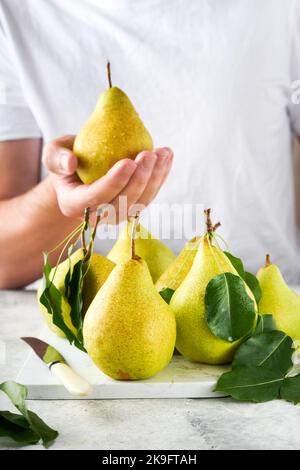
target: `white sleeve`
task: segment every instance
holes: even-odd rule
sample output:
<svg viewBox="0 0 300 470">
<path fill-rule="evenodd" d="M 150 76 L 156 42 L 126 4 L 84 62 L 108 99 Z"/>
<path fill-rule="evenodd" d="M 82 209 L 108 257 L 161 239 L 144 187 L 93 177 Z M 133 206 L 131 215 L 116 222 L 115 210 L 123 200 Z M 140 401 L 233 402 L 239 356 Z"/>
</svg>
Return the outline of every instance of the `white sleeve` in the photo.
<svg viewBox="0 0 300 470">
<path fill-rule="evenodd" d="M 24 96 L 21 85 L 10 57 L 9 51 L 9 47 L 0 23 L 0 141 L 28 138 L 41 137 L 41 132 Z"/>
<path fill-rule="evenodd" d="M 291 31 L 290 55 L 291 59 L 290 65 L 291 75 L 291 91 L 289 103 L 289 112 L 291 120 L 291 125 L 292 129 L 296 134 L 300 135 L 300 2 L 297 0 L 293 2 L 293 7 L 291 10 L 291 18 L 290 16 L 291 27 L 290 31 Z"/>
</svg>

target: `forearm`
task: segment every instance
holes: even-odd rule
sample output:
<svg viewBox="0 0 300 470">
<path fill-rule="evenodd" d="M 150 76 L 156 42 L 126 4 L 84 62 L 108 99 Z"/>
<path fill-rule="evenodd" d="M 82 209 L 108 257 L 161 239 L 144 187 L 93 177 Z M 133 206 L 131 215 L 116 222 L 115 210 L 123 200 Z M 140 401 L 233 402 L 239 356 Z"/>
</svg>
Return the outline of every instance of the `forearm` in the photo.
<svg viewBox="0 0 300 470">
<path fill-rule="evenodd" d="M 56 194 L 52 185 L 51 179 L 47 178 L 30 191 L 12 199 L 0 201 L 0 218 L 1 222 L 0 239 L 0 288 L 15 288 L 22 287 L 35 280 L 41 276 L 43 263 L 42 252 L 48 251 L 58 244 L 80 221 L 65 217 L 59 209 L 56 198 Z M 51 260 L 55 261 L 56 255 Z"/>
</svg>

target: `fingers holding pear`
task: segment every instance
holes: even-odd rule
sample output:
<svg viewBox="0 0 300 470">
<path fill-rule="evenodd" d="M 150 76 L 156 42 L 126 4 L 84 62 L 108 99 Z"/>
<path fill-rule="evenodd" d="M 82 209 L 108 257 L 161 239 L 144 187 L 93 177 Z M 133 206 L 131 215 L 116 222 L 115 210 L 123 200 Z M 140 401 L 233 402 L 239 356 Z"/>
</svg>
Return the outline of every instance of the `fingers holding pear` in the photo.
<svg viewBox="0 0 300 470">
<path fill-rule="evenodd" d="M 135 162 L 137 165 L 136 171 L 134 172 L 125 188 L 122 190 L 118 196 L 119 197 L 121 196 L 126 197 L 127 203 L 127 207 L 129 208 L 136 203 L 144 191 L 147 185 L 151 179 L 153 170 L 155 166 L 157 160 L 157 156 L 154 152 L 144 151 L 139 154 L 135 160 Z M 113 202 L 113 204 L 118 204 L 118 197 Z"/>
<path fill-rule="evenodd" d="M 89 185 L 85 185 L 80 182 L 76 175 L 68 176 L 54 176 L 53 180 L 57 195 L 58 202 L 60 209 L 65 216 L 70 217 L 81 217 L 85 207 L 90 207 L 91 211 L 95 211 L 98 206 L 111 203 L 121 192 L 126 186 L 137 167 L 135 162 L 129 159 L 125 159 L 118 162 L 110 169 L 106 175 Z"/>
<path fill-rule="evenodd" d="M 159 191 L 161 187 L 165 181 L 170 171 L 172 165 L 173 159 L 173 151 L 169 148 L 165 147 L 155 149 L 155 153 L 157 157 L 156 163 L 153 169 L 151 177 L 143 193 L 137 203 L 141 205 L 146 206 L 153 200 Z"/>
</svg>

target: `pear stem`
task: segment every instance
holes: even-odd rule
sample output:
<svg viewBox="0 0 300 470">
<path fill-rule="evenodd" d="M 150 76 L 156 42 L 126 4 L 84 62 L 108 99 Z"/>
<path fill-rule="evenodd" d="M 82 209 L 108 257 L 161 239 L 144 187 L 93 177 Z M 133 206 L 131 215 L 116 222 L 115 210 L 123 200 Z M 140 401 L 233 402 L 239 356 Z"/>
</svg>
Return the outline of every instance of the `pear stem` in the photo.
<svg viewBox="0 0 300 470">
<path fill-rule="evenodd" d="M 209 208 L 204 210 L 205 220 L 205 221 L 207 228 L 207 233 L 210 235 L 217 230 L 217 228 L 221 226 L 221 223 L 219 222 L 214 225 L 213 224 L 211 218 L 211 208 Z"/>
<path fill-rule="evenodd" d="M 108 80 L 109 88 L 112 88 L 111 72 L 110 64 L 109 60 L 107 63 L 107 76 Z"/>
<path fill-rule="evenodd" d="M 88 260 L 90 257 L 92 252 L 93 244 L 96 234 L 98 225 L 102 217 L 104 210 L 103 212 L 103 208 L 99 208 L 101 209 L 97 209 L 96 213 L 96 217 L 94 225 L 92 230 L 90 242 L 89 242 L 85 256 L 85 260 Z"/>
<path fill-rule="evenodd" d="M 135 248 L 136 230 L 138 223 L 140 215 L 138 211 L 134 217 L 134 218 L 132 226 L 131 235 L 131 259 L 138 259 L 138 256 L 136 255 Z"/>
<path fill-rule="evenodd" d="M 265 267 L 267 267 L 271 265 L 272 263 L 271 264 L 270 254 L 267 254 L 266 256 Z"/>
<path fill-rule="evenodd" d="M 83 250 L 84 255 L 86 255 L 87 251 L 85 236 L 85 233 L 88 227 L 90 210 L 88 207 L 84 209 L 84 224 L 81 233 L 81 242 Z"/>
</svg>

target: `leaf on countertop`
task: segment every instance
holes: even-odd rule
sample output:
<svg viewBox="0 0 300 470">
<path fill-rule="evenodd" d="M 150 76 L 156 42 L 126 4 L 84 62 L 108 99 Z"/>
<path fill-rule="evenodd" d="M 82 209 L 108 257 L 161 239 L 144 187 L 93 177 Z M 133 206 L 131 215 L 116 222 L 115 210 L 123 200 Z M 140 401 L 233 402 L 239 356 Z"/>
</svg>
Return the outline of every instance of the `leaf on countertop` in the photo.
<svg viewBox="0 0 300 470">
<path fill-rule="evenodd" d="M 219 379 L 216 386 L 215 391 L 223 392 L 238 400 L 256 402 L 265 402 L 273 400 L 279 396 L 279 391 L 284 379 L 280 373 L 263 367 L 256 367 L 238 366 L 231 371 L 223 374 Z"/>
<path fill-rule="evenodd" d="M 253 332 L 253 336 L 272 331 L 276 330 L 276 327 L 273 315 L 267 314 L 259 314 L 257 322 L 255 331 Z"/>
<path fill-rule="evenodd" d="M 28 409 L 26 404 L 27 388 L 22 385 L 12 381 L 8 381 L 0 384 L 0 390 L 6 394 L 14 406 L 15 406 L 22 415 L 15 414 L 8 411 L 0 411 L 0 437 L 8 436 L 17 442 L 27 444 L 38 443 L 41 439 L 44 446 L 48 447 L 51 443 L 58 436 L 58 432 L 51 428 L 40 418 L 33 412 Z"/>
<path fill-rule="evenodd" d="M 281 385 L 280 394 L 281 398 L 293 403 L 296 405 L 296 404 L 300 403 L 300 375 L 296 375 L 298 376 L 285 378 L 285 379 L 282 386 Z"/>
<path fill-rule="evenodd" d="M 169 304 L 173 295 L 175 291 L 173 289 L 169 288 L 163 288 L 159 293 L 160 295 L 167 304 Z"/>
<path fill-rule="evenodd" d="M 240 277 L 230 273 L 222 273 L 211 280 L 206 287 L 205 298 L 205 318 L 210 329 L 214 335 L 226 341 L 231 342 L 235 341 L 249 334 L 252 330 L 256 314 L 253 301 L 248 295 L 243 281 Z"/>
<path fill-rule="evenodd" d="M 28 445 L 32 444 L 36 444 L 40 439 L 30 428 L 28 423 L 25 418 L 21 415 L 16 414 L 5 411 L 0 411 L 0 437 L 8 437 L 19 443 Z M 17 419 L 21 417 L 23 419 Z"/>
<path fill-rule="evenodd" d="M 292 367 L 293 342 L 292 342 L 291 338 L 281 331 L 270 331 L 268 332 L 253 336 L 240 346 L 236 353 L 232 365 L 234 369 L 237 366 L 245 366 L 250 367 L 255 366 L 260 367 L 281 373 L 283 378 Z"/>
</svg>

